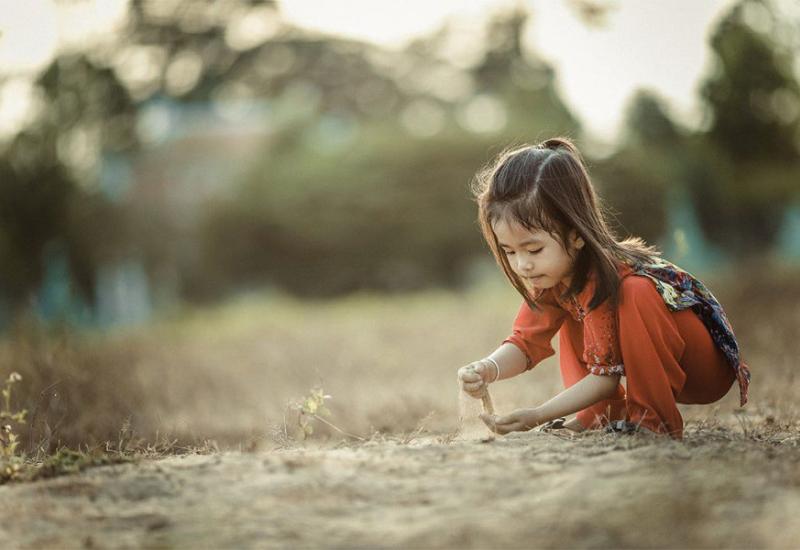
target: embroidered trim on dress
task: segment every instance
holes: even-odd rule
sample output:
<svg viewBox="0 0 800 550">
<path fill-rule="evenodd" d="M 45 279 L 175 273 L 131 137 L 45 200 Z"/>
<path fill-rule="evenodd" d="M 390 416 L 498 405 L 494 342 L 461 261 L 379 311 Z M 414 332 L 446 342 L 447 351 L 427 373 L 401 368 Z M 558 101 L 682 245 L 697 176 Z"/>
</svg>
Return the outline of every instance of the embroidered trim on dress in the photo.
<svg viewBox="0 0 800 550">
<path fill-rule="evenodd" d="M 624 364 L 619 364 L 611 366 L 593 365 L 589 365 L 588 368 L 591 374 L 600 375 L 606 375 L 619 374 L 625 376 Z"/>
<path fill-rule="evenodd" d="M 571 295 L 570 300 L 574 308 L 575 308 L 577 320 L 582 323 L 586 316 L 586 312 L 581 305 L 573 295 Z"/>
</svg>

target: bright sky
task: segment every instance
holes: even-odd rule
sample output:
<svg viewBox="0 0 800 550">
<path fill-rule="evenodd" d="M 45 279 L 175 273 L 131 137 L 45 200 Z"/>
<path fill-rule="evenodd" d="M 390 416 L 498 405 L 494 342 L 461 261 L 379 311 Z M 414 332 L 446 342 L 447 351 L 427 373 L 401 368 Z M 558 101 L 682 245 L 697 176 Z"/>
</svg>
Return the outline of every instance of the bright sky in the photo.
<svg viewBox="0 0 800 550">
<path fill-rule="evenodd" d="M 564 0 L 518 0 L 533 10 L 532 22 L 526 39 L 531 48 L 556 66 L 561 94 L 597 140 L 613 141 L 627 101 L 637 87 L 650 87 L 670 101 L 673 115 L 689 125 L 700 119 L 696 88 L 701 77 L 708 70 L 710 58 L 706 44 L 709 27 L 734 0 L 617 0 L 605 28 L 591 28 L 581 23 Z M 489 10 L 508 6 L 512 0 L 410 0 L 377 3 L 373 0 L 280 0 L 281 11 L 290 22 L 302 26 L 398 48 L 417 35 L 435 30 L 448 18 L 457 17 L 462 24 L 484 20 Z M 76 4 L 94 5 L 95 18 L 88 18 L 62 9 L 57 15 L 54 0 L 0 0 L 0 73 L 22 73 L 49 60 L 58 45 L 108 30 L 124 11 L 127 0 L 85 0 Z M 0 95 L 0 126 L 11 124 L 22 115 L 26 85 L 22 81 L 10 84 Z"/>
</svg>

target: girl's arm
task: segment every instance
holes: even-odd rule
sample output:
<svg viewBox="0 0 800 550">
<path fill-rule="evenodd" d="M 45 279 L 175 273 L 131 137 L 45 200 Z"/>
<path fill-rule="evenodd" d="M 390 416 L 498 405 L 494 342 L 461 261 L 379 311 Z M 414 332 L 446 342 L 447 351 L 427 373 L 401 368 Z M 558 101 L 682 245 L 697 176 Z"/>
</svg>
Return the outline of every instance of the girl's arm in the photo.
<svg viewBox="0 0 800 550">
<path fill-rule="evenodd" d="M 499 368 L 499 380 L 514 377 L 526 371 L 527 359 L 525 355 L 514 343 L 506 342 L 488 356 L 495 361 Z M 489 379 L 494 381 L 494 378 Z"/>
<path fill-rule="evenodd" d="M 599 375 L 589 374 L 579 381 L 545 403 L 535 408 L 518 409 L 506 415 L 482 414 L 481 418 L 491 430 L 499 434 L 505 434 L 515 431 L 526 431 L 551 420 L 577 412 L 597 402 L 610 397 L 615 393 L 616 387 L 619 382 L 620 375 Z"/>
<path fill-rule="evenodd" d="M 541 424 L 557 418 L 573 414 L 613 395 L 619 383 L 620 375 L 599 375 L 589 374 L 579 381 L 543 404 L 533 409 L 533 415 L 537 424 Z"/>
</svg>

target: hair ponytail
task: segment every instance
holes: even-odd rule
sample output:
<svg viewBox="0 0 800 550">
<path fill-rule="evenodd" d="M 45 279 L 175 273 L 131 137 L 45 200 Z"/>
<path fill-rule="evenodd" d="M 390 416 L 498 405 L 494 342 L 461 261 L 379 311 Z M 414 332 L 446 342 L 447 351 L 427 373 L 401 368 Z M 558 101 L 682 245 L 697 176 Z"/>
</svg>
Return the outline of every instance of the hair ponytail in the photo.
<svg viewBox="0 0 800 550">
<path fill-rule="evenodd" d="M 583 167 L 586 165 L 585 159 L 572 140 L 565 137 L 555 137 L 542 141 L 537 147 L 541 149 L 547 149 L 558 152 L 562 152 L 573 158 L 577 163 L 579 165 Z"/>
</svg>

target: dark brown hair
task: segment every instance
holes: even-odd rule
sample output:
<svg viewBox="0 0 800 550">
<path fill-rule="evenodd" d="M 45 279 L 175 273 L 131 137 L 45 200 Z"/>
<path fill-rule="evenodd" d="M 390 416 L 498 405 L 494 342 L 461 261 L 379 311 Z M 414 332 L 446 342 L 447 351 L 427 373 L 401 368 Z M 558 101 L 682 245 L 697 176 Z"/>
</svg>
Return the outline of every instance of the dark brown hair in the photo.
<svg viewBox="0 0 800 550">
<path fill-rule="evenodd" d="M 661 253 L 636 236 L 619 241 L 606 221 L 605 209 L 595 191 L 580 153 L 571 140 L 565 137 L 554 137 L 539 144 L 507 147 L 492 162 L 477 173 L 472 183 L 472 190 L 478 204 L 480 228 L 496 260 L 512 284 L 533 309 L 536 305 L 520 278 L 514 273 L 504 252 L 498 243 L 491 224 L 502 219 L 514 221 L 529 230 L 543 230 L 555 237 L 565 249 L 570 230 L 575 230 L 585 243 L 575 258 L 571 284 L 564 297 L 580 292 L 586 283 L 591 268 L 597 269 L 597 286 L 588 308 L 593 309 L 609 298 L 616 304 L 619 282 L 615 259 L 634 265 L 640 262 L 648 262 Z"/>
</svg>

